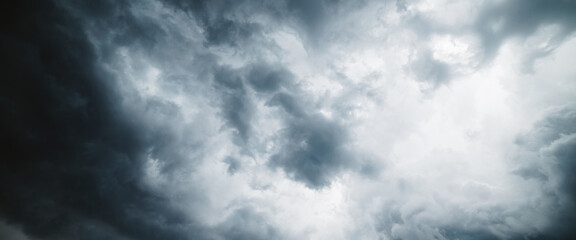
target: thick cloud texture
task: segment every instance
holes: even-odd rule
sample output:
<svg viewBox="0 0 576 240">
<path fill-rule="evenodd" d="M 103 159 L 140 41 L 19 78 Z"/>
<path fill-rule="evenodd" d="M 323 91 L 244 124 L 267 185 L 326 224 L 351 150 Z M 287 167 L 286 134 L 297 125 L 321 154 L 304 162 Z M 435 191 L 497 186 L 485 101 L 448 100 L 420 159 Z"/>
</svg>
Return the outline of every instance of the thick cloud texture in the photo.
<svg viewBox="0 0 576 240">
<path fill-rule="evenodd" d="M 242 0 L 43 1 L 25 0 L 5 9 L 2 13 L 0 115 L 0 238 L 15 239 L 568 239 L 576 235 L 572 228 L 576 223 L 576 122 L 574 72 L 567 65 L 576 30 L 576 2 L 567 0 L 491 1 L 456 3 L 449 1 L 379 1 L 287 0 L 276 1 Z"/>
</svg>

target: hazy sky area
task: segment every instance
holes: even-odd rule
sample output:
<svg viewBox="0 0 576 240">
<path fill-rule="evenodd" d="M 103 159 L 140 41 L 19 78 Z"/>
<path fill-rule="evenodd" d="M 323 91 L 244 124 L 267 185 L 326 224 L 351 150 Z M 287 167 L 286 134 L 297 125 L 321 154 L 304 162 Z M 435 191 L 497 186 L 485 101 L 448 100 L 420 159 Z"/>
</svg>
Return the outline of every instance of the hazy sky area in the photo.
<svg viewBox="0 0 576 240">
<path fill-rule="evenodd" d="M 0 240 L 315 240 L 363 239 L 398 240 L 576 239 L 576 0 L 359 0 L 19 0 L 2 6 L 0 40 Z"/>
</svg>

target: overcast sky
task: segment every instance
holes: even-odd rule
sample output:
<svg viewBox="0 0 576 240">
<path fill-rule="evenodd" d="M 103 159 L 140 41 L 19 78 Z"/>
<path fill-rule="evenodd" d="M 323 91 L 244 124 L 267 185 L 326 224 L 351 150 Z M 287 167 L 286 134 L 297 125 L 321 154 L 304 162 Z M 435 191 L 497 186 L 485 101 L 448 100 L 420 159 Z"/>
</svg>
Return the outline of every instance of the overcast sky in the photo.
<svg viewBox="0 0 576 240">
<path fill-rule="evenodd" d="M 576 0 L 365 0 L 355 1 L 333 0 L 22 0 L 2 7 L 0 80 L 0 240 L 157 240 L 379 239 L 386 240 L 451 239 L 576 239 Z"/>
</svg>

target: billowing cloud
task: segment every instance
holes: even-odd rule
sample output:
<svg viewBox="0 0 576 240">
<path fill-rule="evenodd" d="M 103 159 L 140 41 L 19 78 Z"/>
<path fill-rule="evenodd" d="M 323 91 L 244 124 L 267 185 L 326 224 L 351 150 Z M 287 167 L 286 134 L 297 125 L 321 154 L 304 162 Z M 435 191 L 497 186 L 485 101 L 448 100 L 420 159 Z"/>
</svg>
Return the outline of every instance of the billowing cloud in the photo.
<svg viewBox="0 0 576 240">
<path fill-rule="evenodd" d="M 576 151 L 575 71 L 571 65 L 576 48 L 576 1 L 498 1 L 460 2 L 441 0 L 373 1 L 292 0 L 268 1 L 141 0 L 137 1 L 28 1 L 17 4 L 2 21 L 2 86 L 0 90 L 0 142 L 0 235 L 12 239 L 563 239 L 574 237 L 576 193 Z"/>
</svg>

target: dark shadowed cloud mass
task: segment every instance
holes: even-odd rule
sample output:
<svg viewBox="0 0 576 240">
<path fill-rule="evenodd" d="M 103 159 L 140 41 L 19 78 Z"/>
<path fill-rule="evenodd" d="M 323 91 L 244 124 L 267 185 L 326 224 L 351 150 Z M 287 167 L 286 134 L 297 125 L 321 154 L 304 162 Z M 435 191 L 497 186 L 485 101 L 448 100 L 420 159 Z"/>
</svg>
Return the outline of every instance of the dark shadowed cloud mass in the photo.
<svg viewBox="0 0 576 240">
<path fill-rule="evenodd" d="M 1 58 L 0 117 L 0 240 L 116 239 L 120 240 L 175 239 L 239 240 L 246 239 L 569 239 L 576 238 L 576 77 L 576 0 L 496 0 L 474 1 L 427 0 L 370 1 L 310 0 L 154 0 L 118 1 L 24 0 L 3 7 L 0 37 Z"/>
</svg>

